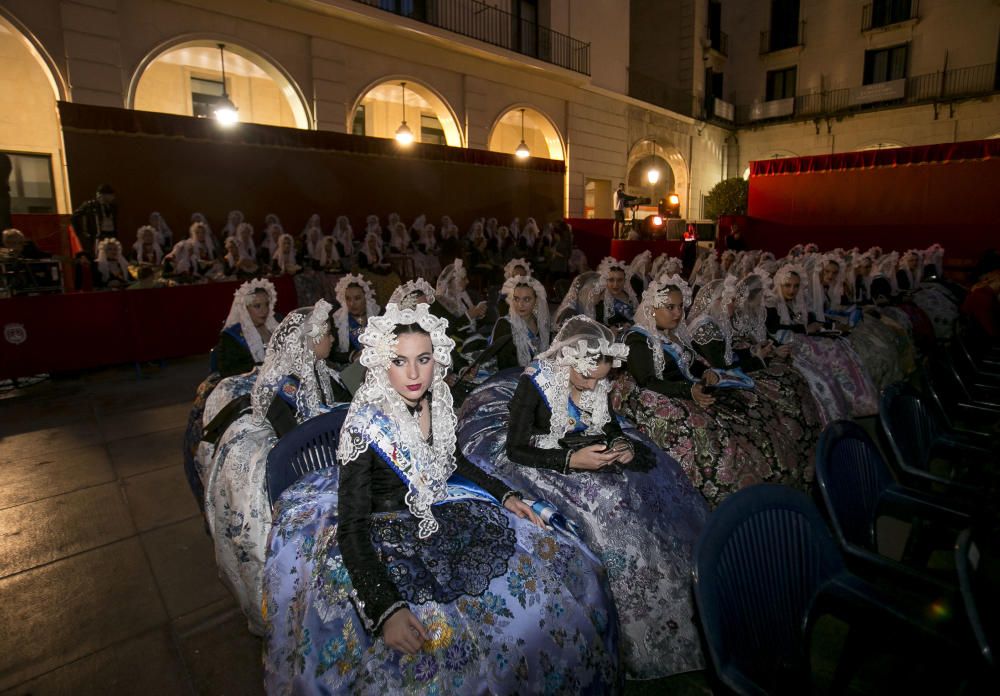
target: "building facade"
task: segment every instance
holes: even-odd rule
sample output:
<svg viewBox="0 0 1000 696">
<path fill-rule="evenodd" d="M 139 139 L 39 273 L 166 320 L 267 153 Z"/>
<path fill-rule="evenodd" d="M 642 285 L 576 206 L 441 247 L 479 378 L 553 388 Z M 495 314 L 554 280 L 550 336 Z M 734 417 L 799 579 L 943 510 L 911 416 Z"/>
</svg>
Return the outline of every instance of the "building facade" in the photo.
<svg viewBox="0 0 1000 696">
<path fill-rule="evenodd" d="M 564 215 L 611 217 L 611 194 L 619 181 L 627 182 L 631 193 L 658 198 L 670 191 L 680 195 L 682 216 L 701 218 L 703 197 L 720 179 L 743 174 L 754 159 L 986 138 L 1000 134 L 997 62 L 1000 4 L 991 0 L 494 0 L 74 0 L 0 0 L 0 98 L 3 102 L 0 148 L 15 159 L 15 202 L 22 210 L 71 209 L 55 101 L 206 116 L 221 97 L 233 100 L 243 121 L 389 138 L 404 120 L 418 141 L 512 153 L 523 140 L 533 156 L 566 160 Z M 651 166 L 663 171 L 655 187 L 643 175 Z"/>
</svg>

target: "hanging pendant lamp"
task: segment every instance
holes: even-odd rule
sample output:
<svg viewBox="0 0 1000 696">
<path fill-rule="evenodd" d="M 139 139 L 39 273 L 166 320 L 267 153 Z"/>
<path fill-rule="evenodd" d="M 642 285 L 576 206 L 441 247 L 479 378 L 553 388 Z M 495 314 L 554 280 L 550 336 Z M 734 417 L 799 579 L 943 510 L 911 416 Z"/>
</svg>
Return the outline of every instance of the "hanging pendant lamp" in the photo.
<svg viewBox="0 0 1000 696">
<path fill-rule="evenodd" d="M 227 92 L 225 66 L 224 43 L 217 44 L 220 51 L 220 59 L 222 75 L 222 83 L 223 93 L 221 99 L 213 113 L 215 118 L 219 124 L 226 127 L 230 127 L 239 122 L 238 109 L 231 100 Z"/>
<path fill-rule="evenodd" d="M 524 159 L 530 157 L 530 151 L 525 141 L 524 134 L 524 118 L 525 108 L 520 108 L 521 118 L 521 139 L 519 144 L 515 151 L 516 158 Z"/>
<path fill-rule="evenodd" d="M 414 136 L 406 121 L 405 82 L 401 82 L 402 94 L 403 119 L 395 134 L 395 139 L 400 145 L 407 146 L 411 144 L 414 140 Z"/>
</svg>

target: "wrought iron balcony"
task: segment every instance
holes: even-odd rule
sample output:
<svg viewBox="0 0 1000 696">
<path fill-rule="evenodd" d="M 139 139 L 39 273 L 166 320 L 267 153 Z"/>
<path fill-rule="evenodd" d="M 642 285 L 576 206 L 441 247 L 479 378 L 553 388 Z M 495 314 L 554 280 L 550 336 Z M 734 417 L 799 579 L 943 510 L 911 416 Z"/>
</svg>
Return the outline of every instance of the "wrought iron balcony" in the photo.
<svg viewBox="0 0 1000 696">
<path fill-rule="evenodd" d="M 862 32 L 888 27 L 914 19 L 918 18 L 918 0 L 877 0 L 862 7 Z"/>
<path fill-rule="evenodd" d="M 796 96 L 793 108 L 761 110 L 753 105 L 740 105 L 736 107 L 736 124 L 743 125 L 764 119 L 788 121 L 821 118 L 889 107 L 934 103 L 945 103 L 982 96 L 1000 91 L 1000 76 L 996 63 L 942 71 L 885 82 Z"/>
<path fill-rule="evenodd" d="M 806 21 L 802 20 L 792 31 L 784 32 L 774 32 L 766 30 L 760 32 L 760 44 L 759 53 L 763 55 L 789 48 L 804 46 L 805 42 L 805 33 Z"/>
<path fill-rule="evenodd" d="M 586 75 L 590 75 L 590 44 L 522 18 L 505 10 L 474 0 L 353 0 L 360 3 L 418 21 L 501 48 L 534 58 Z"/>
<path fill-rule="evenodd" d="M 701 107 L 697 99 L 691 92 L 672 87 L 659 78 L 630 67 L 629 71 L 629 96 L 670 110 L 688 116 L 701 116 Z"/>
</svg>

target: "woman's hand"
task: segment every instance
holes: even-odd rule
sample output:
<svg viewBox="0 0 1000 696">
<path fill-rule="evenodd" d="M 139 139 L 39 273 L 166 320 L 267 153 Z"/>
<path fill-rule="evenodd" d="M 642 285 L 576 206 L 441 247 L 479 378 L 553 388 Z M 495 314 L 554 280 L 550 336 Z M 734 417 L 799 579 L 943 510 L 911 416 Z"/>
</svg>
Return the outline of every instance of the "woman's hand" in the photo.
<svg viewBox="0 0 1000 696">
<path fill-rule="evenodd" d="M 480 319 L 486 316 L 487 310 L 487 304 L 483 301 L 468 310 L 469 318 L 476 319 Z"/>
<path fill-rule="evenodd" d="M 711 395 L 704 392 L 704 385 L 701 383 L 694 383 L 691 388 L 691 392 L 692 400 L 700 406 L 706 408 L 714 404 L 716 399 Z M 718 377 L 716 374 L 716 384 L 718 381 Z"/>
<path fill-rule="evenodd" d="M 772 356 L 774 352 L 774 346 L 770 342 L 759 344 L 757 351 L 757 357 L 762 360 L 766 360 Z"/>
<path fill-rule="evenodd" d="M 776 347 L 775 350 L 776 355 L 780 358 L 787 358 L 791 356 L 793 352 L 793 346 L 790 344 L 785 344 Z"/>
<path fill-rule="evenodd" d="M 569 467 L 573 469 L 592 471 L 600 469 L 610 464 L 618 458 L 619 454 L 613 450 L 607 450 L 604 445 L 596 444 L 576 450 L 571 456 L 570 459 Z"/>
<path fill-rule="evenodd" d="M 420 651 L 424 641 L 429 640 L 427 632 L 423 625 L 408 608 L 403 608 L 392 614 L 383 624 L 382 633 L 383 639 L 388 646 L 407 655 L 413 655 Z"/>
<path fill-rule="evenodd" d="M 539 516 L 525 503 L 515 495 L 510 495 L 504 503 L 505 508 L 520 518 L 528 520 L 540 528 L 545 528 L 545 524 Z"/>
<path fill-rule="evenodd" d="M 615 442 L 611 451 L 617 454 L 615 461 L 622 464 L 628 464 L 634 459 L 634 453 L 632 449 L 626 441 L 620 439 Z"/>
<path fill-rule="evenodd" d="M 810 334 L 815 334 L 823 330 L 823 325 L 817 322 L 811 322 L 806 327 L 806 333 L 812 335 Z"/>
</svg>

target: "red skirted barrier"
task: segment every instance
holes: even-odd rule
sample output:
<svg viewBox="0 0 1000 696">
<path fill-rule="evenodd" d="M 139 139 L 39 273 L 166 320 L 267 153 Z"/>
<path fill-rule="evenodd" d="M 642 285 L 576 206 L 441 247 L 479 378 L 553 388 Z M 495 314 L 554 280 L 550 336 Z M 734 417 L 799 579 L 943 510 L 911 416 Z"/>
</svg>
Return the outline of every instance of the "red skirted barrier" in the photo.
<svg viewBox="0 0 1000 696">
<path fill-rule="evenodd" d="M 609 255 L 611 251 L 611 244 L 613 233 L 613 219 L 597 219 L 567 218 L 566 221 L 572 226 L 575 245 L 584 252 L 591 267 L 595 268 L 605 256 Z"/>
<path fill-rule="evenodd" d="M 682 240 L 631 241 L 627 240 L 611 240 L 610 255 L 622 261 L 629 262 L 646 250 L 650 250 L 654 259 L 662 253 L 666 253 L 674 257 L 680 257 L 683 244 Z"/>
<path fill-rule="evenodd" d="M 228 282 L 165 288 L 17 297 L 0 300 L 0 327 L 4 331 L 0 345 L 0 378 L 20 377 L 42 373 L 58 373 L 137 361 L 150 361 L 207 352 L 215 345 L 239 282 Z M 272 279 L 278 290 L 278 311 L 285 314 L 296 307 L 294 280 L 289 275 Z"/>
<path fill-rule="evenodd" d="M 792 244 L 814 242 L 822 248 L 880 245 L 888 249 L 923 247 L 935 242 L 943 243 L 950 258 L 973 258 L 997 243 L 1000 197 L 995 195 L 995 182 L 1000 181 L 1000 141 L 978 141 L 752 162 L 747 213 L 753 219 L 747 235 L 748 244 L 783 254 Z"/>
</svg>

